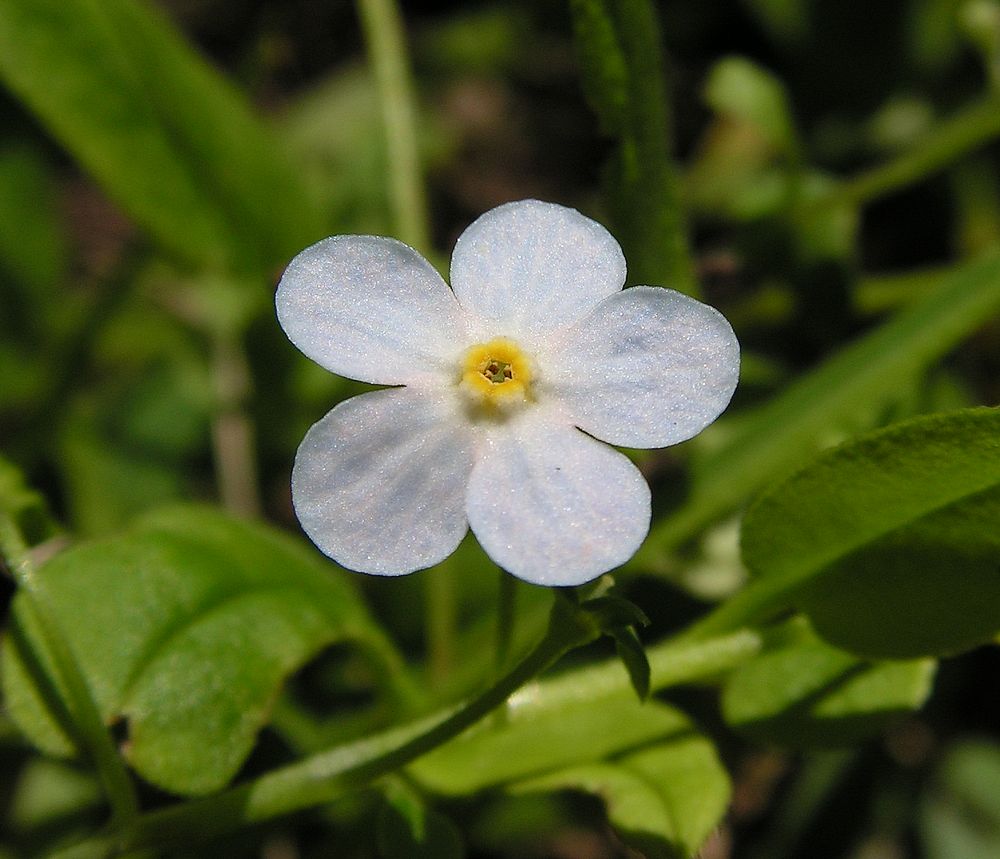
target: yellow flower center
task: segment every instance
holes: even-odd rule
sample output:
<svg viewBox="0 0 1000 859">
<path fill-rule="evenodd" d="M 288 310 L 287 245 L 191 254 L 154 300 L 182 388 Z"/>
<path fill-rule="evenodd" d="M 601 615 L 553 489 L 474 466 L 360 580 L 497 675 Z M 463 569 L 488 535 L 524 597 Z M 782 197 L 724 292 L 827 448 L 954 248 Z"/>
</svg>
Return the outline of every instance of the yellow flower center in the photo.
<svg viewBox="0 0 1000 859">
<path fill-rule="evenodd" d="M 515 342 L 506 338 L 497 338 L 488 342 L 472 346 L 464 353 L 461 363 L 461 390 L 469 397 L 473 404 L 489 410 L 508 410 L 524 403 L 531 398 L 532 365 L 529 358 Z"/>
</svg>

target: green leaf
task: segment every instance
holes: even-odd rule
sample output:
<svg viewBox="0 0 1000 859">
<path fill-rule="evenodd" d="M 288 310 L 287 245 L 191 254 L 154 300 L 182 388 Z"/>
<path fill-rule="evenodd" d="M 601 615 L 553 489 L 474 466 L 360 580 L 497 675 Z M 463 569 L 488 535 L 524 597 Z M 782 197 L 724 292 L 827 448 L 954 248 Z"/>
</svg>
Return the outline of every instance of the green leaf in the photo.
<svg viewBox="0 0 1000 859">
<path fill-rule="evenodd" d="M 923 417 L 856 439 L 818 457 L 810 465 L 761 497 L 748 511 L 743 524 L 743 554 L 746 565 L 774 590 L 794 592 L 793 599 L 810 618 L 820 635 L 839 647 L 868 656 L 902 658 L 958 652 L 990 639 L 1000 628 L 1000 410 L 980 408 Z"/>
<path fill-rule="evenodd" d="M 806 375 L 765 406 L 736 425 L 724 418 L 713 428 L 723 444 L 694 460 L 690 496 L 677 513 L 653 525 L 649 537 L 629 566 L 656 566 L 661 556 L 697 534 L 705 525 L 743 504 L 753 492 L 799 467 L 834 433 L 870 427 L 877 419 L 877 411 L 901 389 L 1000 309 L 1000 254 L 995 252 L 943 275 L 936 289 L 873 332 L 851 344 Z"/>
<path fill-rule="evenodd" d="M 631 627 L 616 627 L 609 631 L 610 636 L 614 639 L 617 652 L 627 671 L 633 688 L 641 702 L 649 698 L 650 691 L 650 682 L 651 670 L 645 650 L 635 630 Z"/>
<path fill-rule="evenodd" d="M 9 813 L 10 823 L 15 830 L 26 832 L 48 826 L 53 826 L 66 819 L 83 818 L 101 808 L 103 799 L 99 785 L 92 775 L 64 763 L 40 758 L 32 758 L 17 775 Z"/>
<path fill-rule="evenodd" d="M 260 525 L 237 521 L 209 508 L 175 508 L 153 515 L 128 534 L 80 545 L 54 558 L 37 573 L 37 589 L 66 636 L 105 721 L 124 720 L 127 737 L 123 747 L 131 764 L 145 779 L 176 793 L 203 793 L 221 788 L 235 773 L 249 753 L 282 681 L 324 646 L 335 641 L 353 640 L 381 654 L 386 644 L 349 584 L 333 575 L 335 568 L 295 541 Z M 3 649 L 3 685 L 9 711 L 21 730 L 42 749 L 61 756 L 75 752 L 61 703 L 62 691 L 49 680 L 48 657 L 17 596 L 14 602 L 14 623 Z"/>
<path fill-rule="evenodd" d="M 584 764 L 513 785 L 509 789 L 515 793 L 546 792 L 562 789 L 578 790 L 597 795 L 605 802 L 609 820 L 627 842 L 649 857 L 690 857 L 696 854 L 724 815 L 730 798 L 730 782 L 711 742 L 691 728 L 664 742 L 619 758 L 612 763 Z"/>
<path fill-rule="evenodd" d="M 32 545 L 54 535 L 57 530 L 44 499 L 39 493 L 28 487 L 20 470 L 0 455 L 0 515 L 9 516 L 28 542 Z"/>
<path fill-rule="evenodd" d="M 265 275 L 308 242 L 324 234 L 316 206 L 268 132 L 259 123 L 236 90 L 196 55 L 157 10 L 133 0 L 6 0 L 0 6 L 0 77 L 41 119 L 54 135 L 131 215 L 170 251 L 189 263 L 230 268 Z"/>
<path fill-rule="evenodd" d="M 965 739 L 954 744 L 941 762 L 922 803 L 922 809 L 919 821 L 922 845 L 928 859 L 978 859 L 1000 855 L 1000 747 L 994 742 L 981 739 Z"/>
<path fill-rule="evenodd" d="M 465 854 L 460 834 L 449 818 L 428 807 L 414 790 L 404 787 L 401 782 L 395 782 L 386 793 L 386 801 L 379 814 L 377 835 L 379 854 L 386 859 L 397 859 L 402 856 L 408 859 L 461 859 Z"/>
<path fill-rule="evenodd" d="M 595 701 L 572 699 L 558 707 L 541 709 L 533 704 L 530 688 L 512 698 L 504 712 L 468 731 L 446 745 L 427 754 L 411 766 L 411 774 L 427 788 L 444 795 L 460 795 L 584 762 L 596 760 L 667 737 L 690 732 L 690 724 L 682 713 L 657 702 L 640 703 L 633 696 L 617 695 Z"/>
<path fill-rule="evenodd" d="M 868 662 L 829 646 L 806 633 L 758 656 L 736 669 L 727 679 L 722 696 L 722 711 L 728 723 L 757 742 L 770 743 L 797 748 L 849 744 L 881 731 L 893 720 L 921 706 L 930 693 L 936 664 L 933 660 L 890 662 Z"/>
</svg>

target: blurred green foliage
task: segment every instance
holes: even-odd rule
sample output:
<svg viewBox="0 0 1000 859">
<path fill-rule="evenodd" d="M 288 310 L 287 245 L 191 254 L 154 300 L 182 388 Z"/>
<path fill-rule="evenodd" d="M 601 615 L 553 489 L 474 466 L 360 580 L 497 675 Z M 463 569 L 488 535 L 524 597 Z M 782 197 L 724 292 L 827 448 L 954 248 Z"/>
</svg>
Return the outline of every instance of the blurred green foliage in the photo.
<svg viewBox="0 0 1000 859">
<path fill-rule="evenodd" d="M 182 820 L 195 844 L 165 855 L 600 856 L 692 856 L 709 838 L 713 857 L 994 856 L 1000 843 L 997 676 L 998 452 L 1000 374 L 1000 4 L 992 0 L 678 0 L 600 0 L 401 3 L 411 55 L 398 57 L 416 89 L 410 182 L 427 192 L 435 263 L 470 219 L 501 201 L 534 196 L 576 206 L 611 226 L 629 257 L 631 282 L 662 283 L 700 295 L 731 318 L 745 350 L 743 382 L 731 411 L 694 442 L 637 457 L 655 489 L 652 536 L 615 579 L 652 621 L 639 635 L 616 623 L 643 705 L 606 637 L 565 658 L 562 676 L 528 684 L 507 707 L 405 769 L 387 765 L 427 724 L 496 679 L 497 588 L 492 564 L 470 538 L 441 568 L 404 580 L 361 580 L 325 561 L 294 533 L 287 478 L 295 448 L 310 423 L 362 386 L 323 373 L 291 348 L 273 320 L 271 289 L 285 262 L 309 242 L 336 232 L 399 234 L 402 216 L 378 57 L 351 4 L 224 0 L 3 0 L 0 9 L 0 534 L 4 704 L 0 714 L 0 858 L 45 855 L 86 837 L 86 855 L 115 855 L 117 841 L 101 827 L 133 801 L 145 812 L 127 833 L 139 841 Z M 545 635 L 551 594 L 518 584 L 510 663 Z M 109 733 L 90 723 L 66 673 L 76 671 Z M 235 818 L 257 824 L 206 846 L 197 844 Z M 712 577 L 715 612 L 685 588 Z M 112 740 L 137 779 L 100 757 Z M 735 517 L 752 499 L 738 552 Z M 365 773 L 394 776 L 363 791 Z"/>
</svg>

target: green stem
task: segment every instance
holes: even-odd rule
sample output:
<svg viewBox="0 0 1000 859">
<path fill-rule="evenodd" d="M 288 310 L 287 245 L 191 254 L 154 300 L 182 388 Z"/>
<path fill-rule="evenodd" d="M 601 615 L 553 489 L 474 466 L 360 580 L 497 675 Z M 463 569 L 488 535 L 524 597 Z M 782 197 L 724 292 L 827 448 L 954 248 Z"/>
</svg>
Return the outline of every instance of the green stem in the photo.
<svg viewBox="0 0 1000 859">
<path fill-rule="evenodd" d="M 614 4 L 622 50 L 629 68 L 629 111 L 631 128 L 637 155 L 641 160 L 635 194 L 659 194 L 658 222 L 648 225 L 644 237 L 650 254 L 662 245 L 667 269 L 661 282 L 694 296 L 699 293 L 690 252 L 685 218 L 681 202 L 680 183 L 672 152 L 673 124 L 670 96 L 667 87 L 667 65 L 658 13 L 651 0 L 617 0 Z"/>
<path fill-rule="evenodd" d="M 498 568 L 499 576 L 498 584 L 499 588 L 496 639 L 495 665 L 498 673 L 503 670 L 509 658 L 514 629 L 516 606 L 516 579 L 501 568 Z"/>
<path fill-rule="evenodd" d="M 397 235 L 402 241 L 423 252 L 429 249 L 429 222 L 417 142 L 415 102 L 410 73 L 402 19 L 394 0 L 358 0 L 358 11 L 379 93 L 386 132 L 390 195 L 395 212 Z"/>
<path fill-rule="evenodd" d="M 104 724 L 81 669 L 36 583 L 35 569 L 27 546 L 16 524 L 10 516 L 0 514 L 0 552 L 19 586 L 22 611 L 26 613 L 30 625 L 38 632 L 56 675 L 56 686 L 64 692 L 76 739 L 92 763 L 102 784 L 112 812 L 112 825 L 126 827 L 136 818 L 139 806 L 129 775 Z"/>
<path fill-rule="evenodd" d="M 213 337 L 211 364 L 216 404 L 211 431 L 217 484 L 223 507 L 234 514 L 249 518 L 258 518 L 262 513 L 255 448 L 255 435 L 254 426 L 247 412 L 247 402 L 251 394 L 251 375 L 244 349 L 236 336 L 226 333 L 218 333 Z"/>
<path fill-rule="evenodd" d="M 689 250 L 678 176 L 671 152 L 672 124 L 661 33 L 656 10 L 650 0 L 570 0 L 576 46 L 580 61 L 582 87 L 604 131 L 618 143 L 608 165 L 608 200 L 614 228 L 628 258 L 630 279 L 639 283 L 664 284 L 696 296 L 698 289 Z"/>
<path fill-rule="evenodd" d="M 456 618 L 455 571 L 453 564 L 449 559 L 437 566 L 423 573 L 423 580 L 425 603 L 425 632 L 429 680 L 432 687 L 439 688 L 451 672 L 454 662 Z"/>
<path fill-rule="evenodd" d="M 401 241 L 424 253 L 430 250 L 429 216 L 421 169 L 417 138 L 415 100 L 408 60 L 402 17 L 394 0 L 357 0 L 357 8 L 378 90 L 386 134 L 389 193 L 394 212 L 395 228 Z M 450 670 L 454 638 L 455 598 L 452 571 L 442 565 L 424 575 L 425 629 L 431 683 L 438 685 Z"/>
<path fill-rule="evenodd" d="M 961 156 L 981 146 L 1000 135 L 1000 100 L 992 97 L 966 107 L 950 118 L 940 123 L 918 144 L 889 163 L 842 183 L 824 197 L 804 207 L 803 214 L 808 217 L 813 210 L 843 205 L 858 206 L 884 196 L 940 171 Z"/>
</svg>

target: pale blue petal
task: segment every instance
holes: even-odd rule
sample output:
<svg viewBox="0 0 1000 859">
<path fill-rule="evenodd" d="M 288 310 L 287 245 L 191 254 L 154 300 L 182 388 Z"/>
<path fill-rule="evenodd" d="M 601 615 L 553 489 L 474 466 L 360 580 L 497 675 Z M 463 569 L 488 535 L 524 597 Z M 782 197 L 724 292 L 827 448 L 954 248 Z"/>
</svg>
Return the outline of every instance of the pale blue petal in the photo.
<svg viewBox="0 0 1000 859">
<path fill-rule="evenodd" d="M 346 377 L 377 384 L 408 384 L 453 374 L 456 360 L 468 343 L 464 316 L 452 292 L 432 266 L 411 247 L 386 237 L 348 235 L 327 238 L 301 252 L 291 261 L 279 284 L 275 301 L 279 320 L 290 340 L 306 355 L 330 371 Z"/>
<path fill-rule="evenodd" d="M 367 393 L 341 403 L 311 428 L 298 449 L 292 476 L 294 509 L 306 534 L 326 554 L 347 568 L 377 575 L 401 575 L 432 566 L 452 554 L 467 530 L 465 497 L 473 460 L 473 435 L 457 411 L 456 399 L 408 387 Z"/>
<path fill-rule="evenodd" d="M 479 456 L 470 480 L 467 509 L 470 526 L 485 551 L 498 565 L 524 581 L 547 586 L 567 586 L 583 584 L 624 563 L 636 552 L 647 534 L 650 520 L 650 489 L 637 469 L 624 455 L 582 433 L 546 410 L 537 407 L 484 433 Z"/>
<path fill-rule="evenodd" d="M 544 373 L 540 381 L 546 395 L 556 397 L 577 426 L 607 442 L 628 447 L 653 448 L 675 444 L 692 437 L 717 418 L 730 401 L 738 381 L 740 362 L 739 344 L 728 321 L 716 309 L 670 289 L 635 286 L 606 299 L 584 319 L 571 328 L 550 339 L 538 359 Z"/>
<path fill-rule="evenodd" d="M 452 257 L 451 276 L 453 290 L 464 308 L 484 322 L 484 329 L 493 334 L 529 339 L 580 319 L 605 297 L 619 291 L 625 282 L 626 265 L 620 246 L 604 227 L 573 209 L 535 200 L 507 203 L 483 214 L 459 238 Z"/>
</svg>

